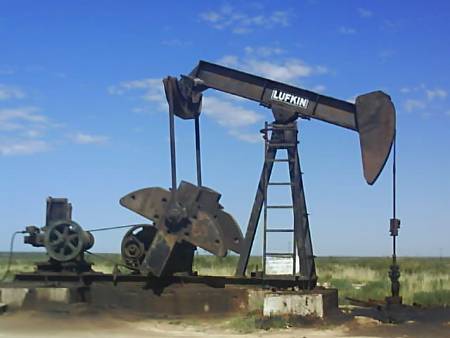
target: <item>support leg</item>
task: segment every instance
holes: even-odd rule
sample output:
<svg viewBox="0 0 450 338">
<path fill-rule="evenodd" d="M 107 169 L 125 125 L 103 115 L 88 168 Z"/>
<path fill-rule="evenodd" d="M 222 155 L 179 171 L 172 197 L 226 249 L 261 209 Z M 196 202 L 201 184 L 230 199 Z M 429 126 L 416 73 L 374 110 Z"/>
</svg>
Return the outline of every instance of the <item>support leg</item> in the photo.
<svg viewBox="0 0 450 338">
<path fill-rule="evenodd" d="M 195 116 L 195 137 L 196 155 L 196 159 L 197 179 L 197 184 L 199 187 L 202 186 L 202 182 L 201 161 L 200 140 L 200 131 L 199 120 L 199 116 Z"/>
<path fill-rule="evenodd" d="M 303 184 L 300 164 L 297 147 L 295 147 L 288 149 L 289 167 L 293 205 L 294 217 L 294 227 L 295 239 L 297 247 L 297 251 L 299 256 L 300 274 L 310 280 L 315 285 L 316 274 L 309 223 Z"/>
<path fill-rule="evenodd" d="M 275 159 L 277 150 L 274 148 L 269 148 L 266 154 L 266 158 L 260 178 L 254 203 L 252 209 L 246 233 L 235 275 L 244 277 L 251 252 L 259 221 L 264 200 L 264 186 L 266 178 L 269 179 L 272 172 L 274 162 L 272 161 Z M 275 133 L 273 133 L 271 139 L 272 140 L 277 137 Z"/>
<path fill-rule="evenodd" d="M 171 165 L 172 192 L 172 194 L 174 194 L 176 190 L 177 186 L 176 167 L 176 160 L 175 139 L 175 127 L 174 114 L 172 110 L 170 108 L 169 113 L 169 121 L 170 143 Z"/>
</svg>

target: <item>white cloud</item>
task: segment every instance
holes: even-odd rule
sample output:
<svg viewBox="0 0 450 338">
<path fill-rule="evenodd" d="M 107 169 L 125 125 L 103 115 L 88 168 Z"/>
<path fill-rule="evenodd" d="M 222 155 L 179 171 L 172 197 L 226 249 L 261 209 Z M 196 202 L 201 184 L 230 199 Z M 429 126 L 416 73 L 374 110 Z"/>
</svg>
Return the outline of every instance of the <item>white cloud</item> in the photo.
<svg viewBox="0 0 450 338">
<path fill-rule="evenodd" d="M 225 66 L 232 67 L 238 67 L 240 63 L 240 60 L 238 56 L 234 55 L 226 55 L 217 60 L 217 63 Z"/>
<path fill-rule="evenodd" d="M 145 100 L 156 104 L 156 110 L 161 111 L 166 111 L 168 108 L 167 103 L 165 97 L 164 89 L 162 79 L 158 78 L 146 78 L 142 79 L 122 82 L 118 85 L 109 87 L 108 92 L 113 95 L 123 95 L 130 92 L 138 90 L 144 94 L 140 97 Z"/>
<path fill-rule="evenodd" d="M 416 97 L 417 95 L 421 95 L 425 96 L 427 100 L 431 101 L 434 99 L 446 99 L 448 95 L 448 91 L 446 89 L 440 88 L 429 89 L 428 86 L 422 83 L 422 84 L 415 86 L 406 86 L 399 89 L 401 93 L 405 94 L 414 93 L 415 93 Z"/>
<path fill-rule="evenodd" d="M 64 138 L 66 138 L 68 133 L 64 129 L 64 125 L 56 123 L 40 112 L 40 108 L 33 106 L 17 106 L 19 107 L 0 108 L 0 156 L 19 155 L 28 155 L 43 152 L 51 149 L 51 145 L 59 143 Z M 86 144 L 95 143 L 97 144 L 106 142 L 109 138 L 102 136 L 79 133 L 72 136 L 74 143 Z M 6 99 L 21 98 L 26 95 L 18 88 L 0 85 L 0 99 Z M 125 89 L 118 88 L 117 91 Z M 62 128 L 63 132 L 59 129 Z"/>
<path fill-rule="evenodd" d="M 70 136 L 74 143 L 81 144 L 103 144 L 107 142 L 109 138 L 105 136 L 99 135 L 88 134 L 79 132 L 74 135 Z"/>
<path fill-rule="evenodd" d="M 426 105 L 425 105 L 424 101 L 415 99 L 407 99 L 404 104 L 404 107 L 407 112 L 411 112 L 418 109 L 422 109 L 425 108 Z"/>
<path fill-rule="evenodd" d="M 254 47 L 248 46 L 244 48 L 245 53 L 248 55 L 255 55 L 259 57 L 267 57 L 276 55 L 280 55 L 286 52 L 283 48 L 275 47 L 264 46 Z"/>
<path fill-rule="evenodd" d="M 259 12 L 249 14 L 242 11 L 239 11 L 230 6 L 226 5 L 221 7 L 220 9 L 207 11 L 200 14 L 200 19 L 202 20 L 214 28 L 220 30 L 228 29 L 235 34 L 242 34 L 249 33 L 257 29 L 263 28 L 282 27 L 290 25 L 291 13 L 287 11 L 283 11 L 279 10 L 266 13 L 260 10 Z"/>
<path fill-rule="evenodd" d="M 0 109 L 0 130 L 7 131 L 17 130 L 22 129 L 29 128 L 31 125 L 43 127 L 47 124 L 48 120 L 46 116 L 36 113 L 39 109 L 30 105 L 29 107 L 7 108 Z"/>
<path fill-rule="evenodd" d="M 252 143 L 258 142 L 261 138 L 257 133 L 253 134 L 246 131 L 245 128 L 259 123 L 264 119 L 263 115 L 248 108 L 244 107 L 245 101 L 238 97 L 227 95 L 205 95 L 203 98 L 203 103 L 202 112 L 206 118 L 210 118 L 226 129 L 231 136 L 242 141 Z"/>
<path fill-rule="evenodd" d="M 25 97 L 25 93 L 19 88 L 2 84 L 0 84 L 0 101 L 4 100 L 15 99 L 21 99 Z"/>
<path fill-rule="evenodd" d="M 282 82 L 294 82 L 301 78 L 328 73 L 328 69 L 324 66 L 315 66 L 307 64 L 302 60 L 294 58 L 286 59 L 276 62 L 252 57 L 240 59 L 239 57 L 232 55 L 227 55 L 216 61 L 220 64 L 241 69 L 247 72 L 252 73 L 275 80 Z"/>
<path fill-rule="evenodd" d="M 28 155 L 43 152 L 49 149 L 49 145 L 46 141 L 42 140 L 17 140 L 15 141 L 0 141 L 0 155 L 8 156 L 13 155 Z"/>
<path fill-rule="evenodd" d="M 445 100 L 447 98 L 448 94 L 447 90 L 441 88 L 429 89 L 425 84 L 421 84 L 417 86 L 404 87 L 400 88 L 400 92 L 406 95 L 414 95 L 414 98 L 409 98 L 405 100 L 404 105 L 404 109 L 408 112 L 419 111 L 422 117 L 427 117 L 431 116 L 433 112 L 437 112 L 442 113 L 443 107 L 439 105 L 439 101 Z M 426 107 L 426 111 L 424 110 Z"/>
<path fill-rule="evenodd" d="M 436 98 L 443 99 L 445 99 L 448 95 L 447 91 L 443 89 L 437 88 L 433 90 L 431 90 L 427 89 L 426 92 L 427 98 L 430 100 L 432 100 Z"/>
<path fill-rule="evenodd" d="M 203 99 L 203 108 L 202 110 L 204 114 L 217 122 L 222 126 L 233 129 L 248 126 L 260 122 L 263 118 L 260 114 L 236 104 L 232 101 L 214 96 L 205 96 Z"/>
<path fill-rule="evenodd" d="M 356 30 L 353 28 L 344 26 L 340 26 L 338 31 L 340 34 L 347 35 L 351 35 L 356 34 Z"/>
<path fill-rule="evenodd" d="M 271 78 L 276 80 L 289 82 L 301 77 L 307 77 L 311 75 L 314 69 L 311 66 L 307 65 L 300 60 L 292 59 L 294 60 L 285 61 L 280 64 L 268 61 L 254 60 L 250 60 L 247 62 L 249 67 L 250 72 L 259 74 L 265 77 Z"/>
<path fill-rule="evenodd" d="M 361 16 L 359 17 L 365 18 L 369 18 L 373 16 L 373 12 L 367 9 L 363 8 L 358 8 L 357 10 L 359 15 Z"/>
<path fill-rule="evenodd" d="M 218 23 L 221 19 L 222 21 L 222 15 L 221 15 L 217 12 L 213 11 L 210 11 L 206 12 L 200 13 L 200 16 L 203 20 L 213 24 Z"/>
<path fill-rule="evenodd" d="M 258 143 L 263 141 L 261 134 L 255 133 L 250 133 L 242 131 L 236 130 L 231 130 L 230 129 L 229 134 L 238 139 L 249 143 Z"/>
<path fill-rule="evenodd" d="M 117 86 L 109 86 L 108 90 L 110 94 L 122 95 L 123 94 L 127 91 L 133 89 L 144 89 L 151 88 L 157 85 L 162 85 L 162 81 L 161 79 L 151 78 L 144 78 L 146 79 L 135 80 L 122 82 Z"/>
<path fill-rule="evenodd" d="M 239 129 L 260 122 L 263 118 L 261 115 L 253 111 L 242 106 L 242 100 L 233 96 L 220 97 L 216 94 L 215 96 L 207 95 L 203 96 L 202 112 L 206 117 L 215 121 L 229 131 L 231 135 L 245 141 L 250 142 L 250 138 L 243 136 Z M 130 92 L 139 91 L 144 93 L 140 96 L 143 100 L 155 103 L 157 111 L 168 112 L 168 107 L 161 79 L 151 78 L 123 82 L 116 86 L 111 86 L 108 90 L 110 94 L 117 95 L 123 95 Z M 133 111 L 139 113 L 147 112 L 147 109 L 142 107 L 134 107 Z M 237 62 L 237 58 L 231 57 L 226 60 L 229 62 Z M 77 138 L 80 140 L 85 138 Z"/>
<path fill-rule="evenodd" d="M 55 128 L 57 125 L 53 123 L 44 115 L 39 113 L 39 108 L 32 106 L 26 107 L 6 108 L 0 109 L 0 155 L 28 155 L 46 151 L 50 149 L 50 145 L 48 141 L 44 139 L 45 134 L 49 128 Z"/>
<path fill-rule="evenodd" d="M 411 92 L 411 88 L 407 87 L 404 87 L 400 89 L 400 92 L 404 94 L 410 93 Z"/>
<path fill-rule="evenodd" d="M 279 81 L 294 83 L 302 78 L 329 73 L 325 66 L 317 65 L 310 65 L 299 59 L 293 58 L 286 58 L 275 62 L 266 59 L 271 56 L 284 54 L 282 48 L 262 46 L 254 47 L 247 46 L 244 51 L 244 58 L 236 55 L 225 55 L 216 62 L 220 64 Z M 261 114 L 253 110 L 246 108 L 246 100 L 237 96 L 211 94 L 209 93 L 203 97 L 202 113 L 205 117 L 213 120 L 228 130 L 230 135 L 246 142 L 255 142 L 259 139 L 259 135 L 248 134 L 245 128 L 261 122 L 265 118 Z M 168 111 L 162 80 L 154 78 L 147 78 L 138 80 L 125 81 L 108 88 L 109 93 L 115 95 L 132 94 L 138 92 L 142 100 L 154 103 L 156 110 L 166 112 Z M 132 109 L 137 113 L 147 112 L 146 108 L 139 106 Z M 321 92 L 327 89 L 322 85 L 316 85 L 313 90 Z M 215 16 L 209 13 L 209 21 L 219 20 Z"/>
</svg>

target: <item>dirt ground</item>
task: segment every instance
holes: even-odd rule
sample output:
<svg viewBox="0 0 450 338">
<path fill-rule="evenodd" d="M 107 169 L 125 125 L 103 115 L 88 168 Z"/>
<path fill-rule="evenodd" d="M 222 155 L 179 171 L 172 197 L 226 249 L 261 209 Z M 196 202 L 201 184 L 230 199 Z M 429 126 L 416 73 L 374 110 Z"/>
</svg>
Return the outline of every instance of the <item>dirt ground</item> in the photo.
<svg viewBox="0 0 450 338">
<path fill-rule="evenodd" d="M 106 313 L 85 308 L 76 308 L 69 311 L 65 309 L 46 311 L 25 310 L 17 312 L 11 312 L 0 315 L 0 337 L 14 338 L 23 337 L 42 337 L 87 338 L 91 337 L 102 338 L 127 337 L 131 338 L 154 337 L 162 338 L 169 337 L 215 337 L 220 338 L 243 337 L 253 338 L 258 337 L 283 338 L 293 337 L 297 338 L 366 337 L 385 337 L 450 338 L 450 318 L 448 309 L 433 311 L 401 324 L 385 324 L 371 318 L 360 316 L 348 316 L 338 322 L 314 325 L 309 324 L 305 326 L 264 330 L 256 329 L 248 333 L 241 333 L 229 325 L 231 320 L 237 321 L 236 317 L 231 318 L 152 319 L 143 315 L 111 311 Z"/>
</svg>

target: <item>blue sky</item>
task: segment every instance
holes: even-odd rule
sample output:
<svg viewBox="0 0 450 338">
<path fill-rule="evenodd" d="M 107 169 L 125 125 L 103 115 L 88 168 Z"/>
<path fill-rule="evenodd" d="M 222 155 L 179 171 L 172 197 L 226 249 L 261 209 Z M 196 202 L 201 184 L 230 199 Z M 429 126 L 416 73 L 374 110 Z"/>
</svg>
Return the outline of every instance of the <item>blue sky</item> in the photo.
<svg viewBox="0 0 450 338">
<path fill-rule="evenodd" d="M 398 251 L 402 255 L 450 255 L 450 73 L 449 68 L 450 4 L 446 1 L 339 1 L 262 1 L 258 2 L 186 1 L 0 1 L 0 250 L 7 250 L 10 233 L 29 224 L 44 225 L 46 196 L 68 197 L 74 205 L 73 218 L 86 228 L 118 225 L 143 221 L 140 217 L 121 207 L 117 201 L 130 191 L 149 186 L 169 187 L 170 181 L 167 108 L 161 85 L 162 76 L 187 74 L 200 59 L 216 62 L 347 100 L 378 88 L 390 94 L 397 108 L 398 131 L 398 215 L 402 222 Z M 300 121 L 300 149 L 315 252 L 319 255 L 390 255 L 388 225 L 391 215 L 391 186 L 390 161 L 375 186 L 369 187 L 363 179 L 358 137 L 356 133 L 317 121 Z M 207 91 L 202 118 L 204 184 L 222 192 L 222 203 L 245 230 L 263 160 L 263 147 L 257 132 L 271 116 L 269 111 L 251 102 Z M 193 122 L 177 120 L 178 177 L 194 182 Z M 97 235 L 95 251 L 118 251 L 123 230 Z M 273 195 L 280 201 L 289 195 L 278 192 Z M 286 245 L 286 239 L 276 239 L 274 245 Z M 275 174 L 281 176 L 287 173 L 282 166 Z M 271 221 L 286 221 L 282 214 Z M 29 249 L 18 243 L 18 250 Z"/>
</svg>

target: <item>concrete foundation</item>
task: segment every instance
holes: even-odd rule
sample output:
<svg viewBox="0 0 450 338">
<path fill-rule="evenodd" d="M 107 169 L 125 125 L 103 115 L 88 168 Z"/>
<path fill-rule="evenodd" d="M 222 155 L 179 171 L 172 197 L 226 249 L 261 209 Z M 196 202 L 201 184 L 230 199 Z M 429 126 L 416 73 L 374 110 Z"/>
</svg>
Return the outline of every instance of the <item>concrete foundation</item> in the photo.
<svg viewBox="0 0 450 338">
<path fill-rule="evenodd" d="M 263 316 L 279 316 L 288 315 L 319 318 L 324 318 L 338 309 L 338 295 L 336 289 L 328 289 L 326 290 L 315 290 L 308 292 L 298 293 L 300 292 L 279 292 L 267 293 L 264 298 L 263 311 Z"/>
<path fill-rule="evenodd" d="M 143 290 L 142 287 L 131 287 L 128 285 L 119 285 L 115 287 L 111 285 L 92 285 L 89 294 L 89 301 L 93 306 L 121 309 L 126 309 L 136 311 L 158 317 L 163 316 L 178 316 L 201 315 L 245 312 L 248 307 L 248 294 L 246 289 L 234 287 L 217 288 L 196 284 L 187 284 L 185 285 L 172 285 L 166 288 L 160 295 L 156 294 L 151 290 Z"/>
<path fill-rule="evenodd" d="M 72 303 L 76 301 L 76 297 L 73 296 L 73 289 L 67 288 L 45 287 L 47 288 L 35 288 L 34 291 L 35 300 L 38 302 L 54 302 L 68 304 Z"/>
<path fill-rule="evenodd" d="M 25 307 L 34 307 L 44 303 L 53 303 L 68 304 L 86 301 L 85 300 L 86 287 L 36 287 L 32 286 L 26 287 L 18 287 L 13 285 L 9 287 L 0 287 L 0 303 L 6 304 L 9 309 L 17 309 Z"/>
<path fill-rule="evenodd" d="M 24 304 L 30 292 L 30 288 L 18 288 L 20 287 L 15 288 L 11 287 L 12 288 L 1 288 L 0 291 L 0 302 L 7 305 L 10 309 L 15 309 L 23 307 Z"/>
<path fill-rule="evenodd" d="M 5 304 L 12 309 L 17 309 L 22 307 L 39 309 L 44 307 L 48 309 L 51 304 L 68 304 L 84 302 L 95 308 L 104 310 L 112 309 L 136 311 L 140 313 L 145 313 L 155 317 L 180 316 L 216 315 L 246 313 L 256 311 L 262 313 L 266 316 L 293 315 L 323 318 L 338 308 L 337 297 L 337 289 L 318 289 L 310 291 L 273 291 L 252 286 L 247 287 L 236 285 L 216 288 L 201 284 L 174 284 L 167 287 L 160 294 L 156 294 L 151 290 L 144 289 L 142 283 L 125 283 L 115 286 L 111 283 L 94 283 L 88 287 L 73 286 L 59 287 L 38 286 L 20 287 L 0 287 L 0 302 Z"/>
</svg>

